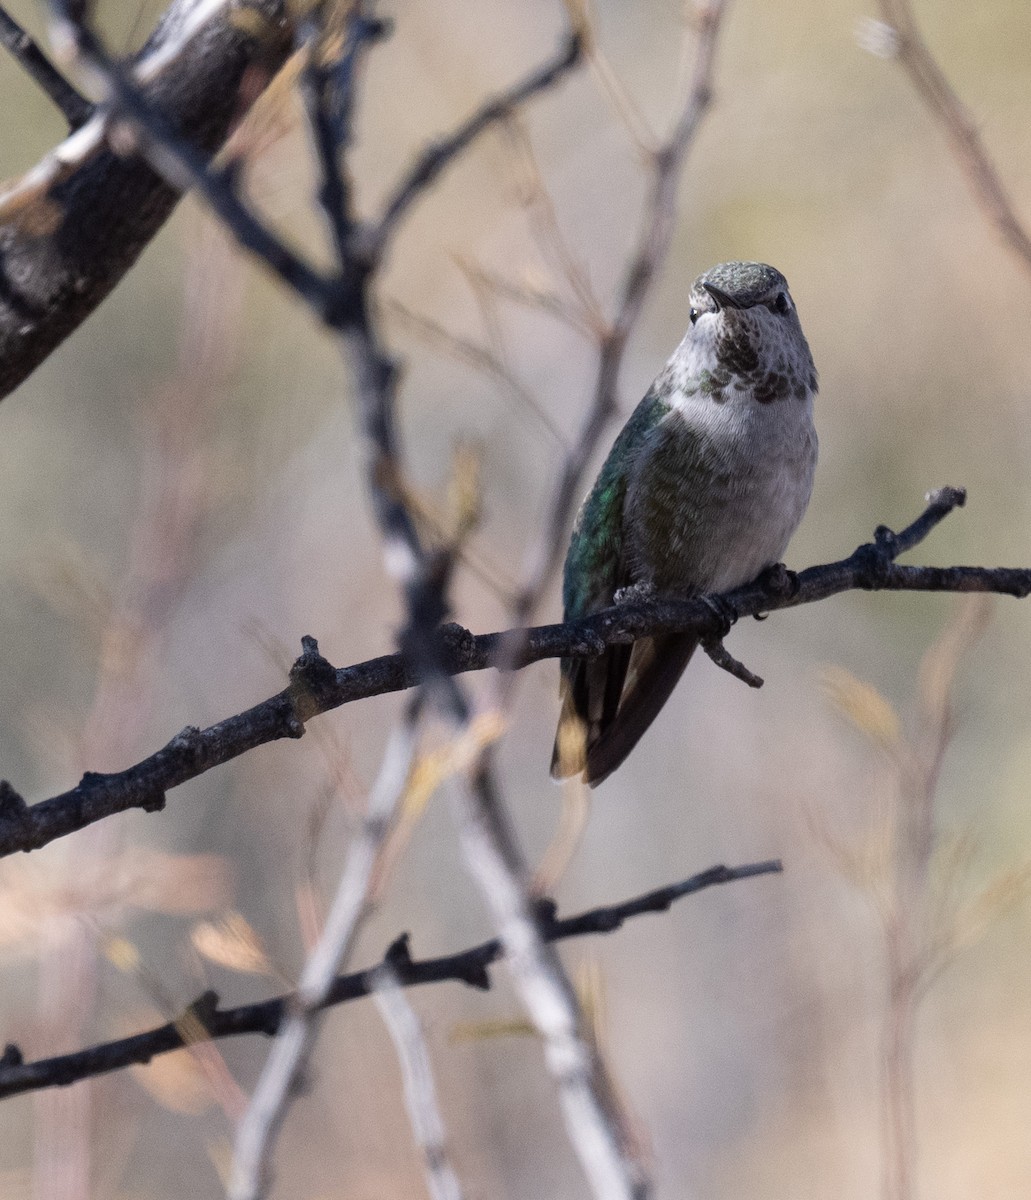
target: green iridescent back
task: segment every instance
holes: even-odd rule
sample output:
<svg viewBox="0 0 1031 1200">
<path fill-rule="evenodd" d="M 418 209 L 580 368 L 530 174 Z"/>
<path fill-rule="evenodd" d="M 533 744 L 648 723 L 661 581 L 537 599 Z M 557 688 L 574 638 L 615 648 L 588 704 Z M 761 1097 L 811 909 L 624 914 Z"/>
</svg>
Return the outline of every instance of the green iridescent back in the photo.
<svg viewBox="0 0 1031 1200">
<path fill-rule="evenodd" d="M 563 581 L 563 600 L 566 619 L 576 619 L 609 604 L 615 591 L 624 584 L 623 509 L 627 488 L 628 468 L 645 437 L 670 409 L 670 403 L 651 389 L 640 402 L 615 441 L 594 485 L 578 515 L 565 565 Z"/>
</svg>

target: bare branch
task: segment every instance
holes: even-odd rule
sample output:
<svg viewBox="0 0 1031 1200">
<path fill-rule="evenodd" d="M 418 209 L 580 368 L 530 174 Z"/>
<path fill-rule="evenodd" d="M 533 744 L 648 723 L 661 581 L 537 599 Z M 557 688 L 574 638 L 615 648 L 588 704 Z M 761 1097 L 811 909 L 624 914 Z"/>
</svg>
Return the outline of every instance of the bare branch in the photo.
<svg viewBox="0 0 1031 1200">
<path fill-rule="evenodd" d="M 577 998 L 557 954 L 547 939 L 529 891 L 530 875 L 495 784 L 489 753 L 483 753 L 469 783 L 456 794 L 457 821 L 467 863 L 494 918 L 516 988 L 543 1042 L 547 1066 L 557 1085 L 569 1138 L 598 1200 L 644 1200 L 650 1189 L 645 1167 L 635 1149 L 624 1112 L 601 1055 L 585 1027 Z"/>
<path fill-rule="evenodd" d="M 702 638 L 700 643 L 702 648 L 709 658 L 719 667 L 740 680 L 750 687 L 758 689 L 764 685 L 764 679 L 749 670 L 745 665 L 735 658 L 727 651 L 722 639 L 716 635 Z"/>
<path fill-rule="evenodd" d="M 230 1009 L 219 1009 L 217 995 L 207 992 L 187 1010 L 194 1019 L 187 1023 L 179 1019 L 135 1035 L 100 1044 L 75 1053 L 24 1063 L 18 1048 L 9 1044 L 0 1061 L 0 1099 L 45 1088 L 62 1086 L 134 1065 L 148 1063 L 156 1056 L 184 1048 L 183 1028 L 191 1028 L 191 1045 L 199 1038 L 220 1039 L 252 1034 L 275 1035 L 290 1009 L 291 994 Z M 502 958 L 501 942 L 495 938 L 451 955 L 419 960 L 409 957 L 407 934 L 392 944 L 380 966 L 335 977 L 322 1007 L 327 1008 L 372 995 L 378 967 L 388 966 L 402 985 L 408 987 L 451 981 L 486 991 L 492 984 L 487 968 Z M 551 902 L 540 901 L 537 908 L 543 937 L 551 943 L 594 934 L 604 935 L 618 930 L 626 921 L 642 915 L 667 912 L 679 899 L 714 886 L 781 871 L 781 862 L 773 860 L 732 868 L 716 866 L 680 882 L 641 895 L 615 905 L 599 907 L 571 917 L 556 918 Z"/>
<path fill-rule="evenodd" d="M 897 58 L 923 101 L 950 141 L 956 158 L 967 177 L 979 205 L 1006 245 L 1025 269 L 1031 272 L 1031 237 L 1019 219 L 997 169 L 984 145 L 978 125 L 951 85 L 922 37 L 909 0 L 880 0 L 880 8 L 888 28 L 890 56 Z"/>
<path fill-rule="evenodd" d="M 439 1108 L 429 1055 L 419 1020 L 403 992 L 403 986 L 395 970 L 384 964 L 373 973 L 373 992 L 375 1000 L 395 1046 L 402 1072 L 405 1096 L 409 1119 L 421 1156 L 431 1200 L 461 1200 L 463 1192 L 448 1154 L 445 1131 Z"/>
</svg>

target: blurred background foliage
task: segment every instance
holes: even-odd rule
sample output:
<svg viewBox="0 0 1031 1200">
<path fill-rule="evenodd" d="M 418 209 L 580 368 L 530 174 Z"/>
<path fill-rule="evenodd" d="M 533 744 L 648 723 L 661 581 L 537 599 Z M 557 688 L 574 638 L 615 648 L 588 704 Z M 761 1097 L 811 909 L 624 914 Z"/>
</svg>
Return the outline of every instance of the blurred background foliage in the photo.
<svg viewBox="0 0 1031 1200">
<path fill-rule="evenodd" d="M 915 1129 L 906 1148 L 919 1195 L 1025 1197 L 1031 1187 L 1031 1010 L 1028 789 L 1031 766 L 1031 609 L 1002 599 L 988 621 L 942 596 L 852 594 L 733 631 L 730 648 L 768 682 L 757 694 L 699 660 L 627 766 L 593 798 L 584 840 L 554 890 L 563 912 L 623 897 L 712 865 L 782 855 L 786 874 L 712 892 L 563 955 L 588 986 L 599 1034 L 652 1156 L 660 1196 L 892 1197 L 884 1032 L 896 1001 L 887 914 L 955 933 L 910 1016 Z M 0 765 L 30 801 L 68 787 L 82 769 L 119 769 L 188 724 L 207 724 L 278 689 L 305 632 L 339 665 L 390 650 L 398 615 L 364 499 L 352 411 L 333 345 L 263 272 L 234 254 L 197 203 L 189 199 L 103 309 L 0 408 Z M 845 555 L 880 523 L 904 525 L 932 486 L 965 484 L 970 500 L 919 549 L 920 561 L 1027 565 L 1031 491 L 1031 281 L 986 225 L 942 137 L 896 65 L 859 48 L 859 0 L 783 5 L 733 0 L 719 53 L 716 101 L 688 162 L 675 244 L 629 350 L 621 384 L 627 413 L 684 332 L 689 281 L 716 260 L 765 259 L 788 275 L 820 372 L 821 459 L 812 506 L 787 555 L 794 568 Z M 295 974 L 401 699 L 385 696 L 318 719 L 303 742 L 266 747 L 175 792 L 163 816 L 127 815 L 0 867 L 0 1028 L 34 1058 L 169 1018 L 210 983 L 230 1004 L 264 996 Z M 489 336 L 468 267 L 561 296 L 563 285 L 520 198 L 526 157 L 502 134 L 482 140 L 420 206 L 395 247 L 383 288 L 385 321 L 405 371 L 400 413 L 415 484 L 441 504 L 456 443 L 482 447 L 483 519 L 454 592 L 456 618 L 478 632 L 504 623 L 503 597 L 540 519 L 559 456 L 549 422 L 569 437 L 589 396 L 591 346 L 545 313 L 502 301 L 496 311 L 513 374 L 547 416 L 457 357 L 393 302 L 481 345 Z M 0 1196 L 40 1200 L 218 1198 L 233 1122 L 267 1047 L 254 1039 L 2 1106 Z M 540 1057 L 501 974 L 486 997 L 449 985 L 419 993 L 457 1166 L 472 1196 L 586 1196 Z M 556 0 L 392 4 L 396 34 L 369 57 L 352 171 L 362 205 L 374 206 L 416 148 L 552 51 L 564 25 Z M 309 1093 L 293 1107 L 279 1150 L 275 1196 L 370 1199 L 423 1194 L 389 1041 L 371 1004 L 335 1010 L 322 1030 Z M 586 70 L 532 106 L 523 126 L 564 234 L 601 298 L 610 299 L 636 231 L 645 178 L 627 131 Z M 1022 214 L 1031 221 L 1031 7 L 1016 0 L 926 3 L 917 12 L 932 49 L 973 113 Z M 368 963 L 404 928 L 419 955 L 456 949 L 490 932 L 458 858 L 448 805 L 435 798 L 411 833 L 358 955 Z M 597 36 L 648 125 L 663 130 L 681 93 L 683 13 L 676 0 L 596 0 Z M 524 843 L 540 860 L 558 825 L 563 796 L 546 777 L 557 704 L 554 663 L 528 669 L 499 759 Z M 250 183 L 269 220 L 312 253 L 321 253 L 305 135 L 286 100 L 246 133 L 261 150 Z M 14 177 L 62 136 L 58 118 L 10 59 L 0 57 L 1 174 Z M 162 6 L 100 3 L 115 44 L 137 44 Z M 904 816 L 918 791 L 932 806 L 929 857 L 907 855 Z M 936 729 L 948 748 L 934 777 L 910 770 Z M 41 32 L 37 6 L 22 0 L 11 14 Z M 949 625 L 919 689 L 920 661 Z M 554 587 L 540 616 L 560 615 Z"/>
</svg>

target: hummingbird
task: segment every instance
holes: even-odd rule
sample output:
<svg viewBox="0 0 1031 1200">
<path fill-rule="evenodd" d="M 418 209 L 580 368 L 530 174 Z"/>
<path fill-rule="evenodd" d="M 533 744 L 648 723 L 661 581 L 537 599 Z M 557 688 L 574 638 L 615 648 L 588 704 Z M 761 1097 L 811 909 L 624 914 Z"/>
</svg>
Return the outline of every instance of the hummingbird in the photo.
<svg viewBox="0 0 1031 1200">
<path fill-rule="evenodd" d="M 730 261 L 708 269 L 691 285 L 688 332 L 618 435 L 576 519 L 563 573 L 564 619 L 576 620 L 621 602 L 650 595 L 682 598 L 725 591 L 749 582 L 779 561 L 808 504 L 818 454 L 812 406 L 818 389 L 816 368 L 784 276 L 768 264 Z M 619 767 L 667 701 L 699 641 L 694 633 L 669 633 L 610 647 L 597 658 L 561 660 L 561 711 L 550 770 L 556 779 L 579 774 L 594 787 Z"/>
</svg>

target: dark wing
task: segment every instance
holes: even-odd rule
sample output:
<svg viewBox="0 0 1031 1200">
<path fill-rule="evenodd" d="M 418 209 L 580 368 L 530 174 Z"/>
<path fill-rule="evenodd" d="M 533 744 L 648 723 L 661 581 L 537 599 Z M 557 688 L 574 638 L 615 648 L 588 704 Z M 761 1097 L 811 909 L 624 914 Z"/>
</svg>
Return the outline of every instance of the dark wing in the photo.
<svg viewBox="0 0 1031 1200">
<path fill-rule="evenodd" d="M 610 714 L 607 695 L 604 717 L 588 738 L 583 771 L 586 782 L 592 786 L 599 784 L 621 765 L 663 707 L 680 678 L 697 644 L 697 637 L 692 634 L 669 634 L 640 640 L 633 646 L 626 665 L 619 664 L 606 681 L 606 685 L 614 687 L 616 674 L 620 674 L 620 693 L 618 707 Z"/>
<path fill-rule="evenodd" d="M 639 682 L 647 685 L 655 672 L 641 655 L 652 640 L 633 646 L 612 646 L 596 659 L 562 659 L 561 669 L 562 708 L 552 756 L 551 773 L 556 779 L 582 773 L 590 784 L 599 782 L 623 760 L 667 697 L 687 660 L 690 650 L 666 688 L 648 720 L 637 729 L 619 716 L 628 674 L 634 661 L 644 669 Z M 624 517 L 628 478 L 645 438 L 669 409 L 654 391 L 645 396 L 621 432 L 579 514 L 565 564 L 563 597 L 566 620 L 577 619 L 612 605 L 616 591 L 631 584 L 624 548 Z M 605 750 L 610 729 L 621 739 L 629 738 L 615 762 Z M 601 754 L 604 769 L 595 770 L 594 762 Z"/>
</svg>

